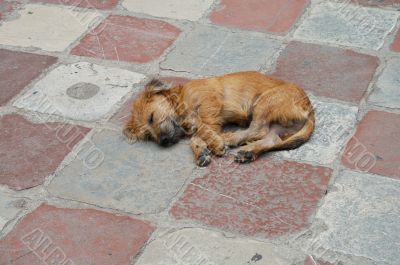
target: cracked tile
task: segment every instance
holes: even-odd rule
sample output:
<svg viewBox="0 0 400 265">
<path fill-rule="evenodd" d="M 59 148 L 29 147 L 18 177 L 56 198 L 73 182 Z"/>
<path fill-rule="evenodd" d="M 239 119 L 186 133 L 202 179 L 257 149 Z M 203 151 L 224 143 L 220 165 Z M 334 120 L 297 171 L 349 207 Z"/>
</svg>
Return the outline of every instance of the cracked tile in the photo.
<svg viewBox="0 0 400 265">
<path fill-rule="evenodd" d="M 71 54 L 75 55 L 99 58 L 109 60 L 113 60 L 137 63 L 146 63 L 155 60 L 161 56 L 167 48 L 171 46 L 180 34 L 181 30 L 173 25 L 163 21 L 151 19 L 127 16 L 121 16 L 109 15 L 102 23 L 89 33 L 72 49 Z"/>
<path fill-rule="evenodd" d="M 326 191 L 332 170 L 324 167 L 318 167 L 300 163 L 262 157 L 250 164 L 237 164 L 228 157 L 214 160 L 207 169 L 207 173 L 202 177 L 197 178 L 190 183 L 183 194 L 170 210 L 170 214 L 177 219 L 185 219 L 197 221 L 216 228 L 249 236 L 276 237 L 302 230 L 308 227 L 321 199 Z"/>
<path fill-rule="evenodd" d="M 57 176 L 53 179 L 48 188 L 52 194 L 63 198 L 75 200 L 87 203 L 134 213 L 150 213 L 159 212 L 166 208 L 171 200 L 181 188 L 196 166 L 193 160 L 193 156 L 189 144 L 182 142 L 169 148 L 162 148 L 151 142 L 137 143 L 130 145 L 124 140 L 121 132 L 105 130 L 94 135 L 92 142 L 104 155 L 104 160 L 94 168 L 88 168 L 81 159 L 76 159 L 70 164 L 61 170 Z"/>
<path fill-rule="evenodd" d="M 174 50 L 167 55 L 166 60 L 161 63 L 161 68 L 166 69 L 171 69 L 175 71 L 182 71 L 204 76 L 210 76 L 245 70 L 258 70 L 265 66 L 269 60 L 275 53 L 280 48 L 281 42 L 277 40 L 267 38 L 264 34 L 253 32 L 233 32 L 203 25 L 197 25 L 194 31 L 190 32 L 187 37 L 178 41 Z"/>
</svg>

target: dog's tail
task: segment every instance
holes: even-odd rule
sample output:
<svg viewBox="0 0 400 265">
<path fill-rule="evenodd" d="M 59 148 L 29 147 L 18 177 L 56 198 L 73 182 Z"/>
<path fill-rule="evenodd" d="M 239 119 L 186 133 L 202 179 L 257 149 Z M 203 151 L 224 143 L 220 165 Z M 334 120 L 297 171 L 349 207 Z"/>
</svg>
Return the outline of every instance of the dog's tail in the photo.
<svg viewBox="0 0 400 265">
<path fill-rule="evenodd" d="M 294 149 L 300 146 L 309 140 L 314 130 L 315 126 L 315 113 L 313 109 L 308 115 L 308 117 L 305 122 L 302 128 L 294 134 L 290 136 L 281 142 L 277 144 L 273 147 L 273 150 L 289 150 Z"/>
</svg>

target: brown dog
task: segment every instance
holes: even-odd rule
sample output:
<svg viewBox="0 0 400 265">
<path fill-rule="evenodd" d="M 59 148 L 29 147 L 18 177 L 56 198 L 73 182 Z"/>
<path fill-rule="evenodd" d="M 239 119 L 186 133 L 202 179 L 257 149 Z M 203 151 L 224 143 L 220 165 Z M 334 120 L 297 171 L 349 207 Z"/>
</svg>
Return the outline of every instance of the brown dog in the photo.
<svg viewBox="0 0 400 265">
<path fill-rule="evenodd" d="M 205 166 L 211 162 L 211 153 L 220 156 L 224 155 L 226 146 L 234 147 L 243 145 L 236 154 L 235 161 L 242 163 L 254 161 L 261 154 L 268 151 L 275 150 L 292 149 L 298 147 L 309 139 L 314 129 L 315 115 L 310 100 L 302 89 L 295 85 L 271 78 L 257 72 L 240 72 L 212 78 L 191 81 L 182 86 L 178 86 L 168 89 L 159 80 L 152 80 L 134 102 L 131 120 L 124 126 L 124 133 L 130 140 L 153 140 L 163 146 L 167 146 L 177 142 L 185 135 L 191 136 L 191 146 L 198 165 Z M 248 128 L 234 132 L 223 132 L 223 126 L 227 124 L 234 124 Z"/>
</svg>

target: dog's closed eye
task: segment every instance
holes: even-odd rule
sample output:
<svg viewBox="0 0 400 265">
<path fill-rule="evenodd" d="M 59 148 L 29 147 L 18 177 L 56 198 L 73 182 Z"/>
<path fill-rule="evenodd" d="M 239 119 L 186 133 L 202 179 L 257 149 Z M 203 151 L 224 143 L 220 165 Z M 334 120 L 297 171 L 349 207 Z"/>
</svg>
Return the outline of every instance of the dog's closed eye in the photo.
<svg viewBox="0 0 400 265">
<path fill-rule="evenodd" d="M 151 124 L 153 123 L 154 113 L 151 113 L 148 119 L 148 123 Z"/>
</svg>

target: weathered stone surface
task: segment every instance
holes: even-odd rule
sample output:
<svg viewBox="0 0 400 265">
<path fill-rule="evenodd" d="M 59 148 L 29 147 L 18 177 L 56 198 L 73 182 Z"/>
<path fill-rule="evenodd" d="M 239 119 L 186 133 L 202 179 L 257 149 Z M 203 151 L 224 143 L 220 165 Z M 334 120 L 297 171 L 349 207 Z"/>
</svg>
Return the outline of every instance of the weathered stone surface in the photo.
<svg viewBox="0 0 400 265">
<path fill-rule="evenodd" d="M 161 1 L 155 0 L 124 0 L 121 5 L 130 11 L 139 13 L 143 13 L 158 17 L 166 17 L 176 19 L 184 19 L 188 20 L 195 21 L 201 18 L 204 13 L 210 8 L 214 0 L 187 0 L 183 1 L 175 0 L 165 0 Z"/>
<path fill-rule="evenodd" d="M 365 173 L 359 173 L 348 171 L 342 171 L 334 186 L 334 189 L 327 196 L 316 217 L 322 219 L 328 227 L 328 230 L 319 235 L 319 242 L 326 248 L 357 256 L 363 256 L 379 262 L 386 262 L 390 264 L 396 265 L 400 259 L 400 253 L 396 247 L 400 239 L 400 182 L 388 178 L 370 175 Z"/>
<path fill-rule="evenodd" d="M 28 121 L 20 115 L 14 114 L 10 114 L 0 117 L 0 166 L 0 184 L 9 186 L 11 189 L 20 190 L 30 188 L 42 184 L 47 176 L 53 173 L 65 157 L 80 140 L 85 136 L 89 129 L 80 126 L 58 123 L 49 123 L 35 124 Z"/>
<path fill-rule="evenodd" d="M 172 69 L 176 71 L 180 71 L 189 72 L 198 75 L 210 75 L 223 74 L 236 71 L 245 70 L 258 70 L 267 64 L 268 59 L 280 48 L 281 42 L 277 40 L 269 39 L 264 34 L 253 32 L 234 32 L 209 26 L 197 25 L 194 31 L 190 32 L 187 37 L 178 41 L 174 50 L 168 54 L 166 60 L 160 64 L 162 69 Z"/>
<path fill-rule="evenodd" d="M 139 265 L 177 265 L 198 264 L 217 265 L 246 264 L 271 265 L 290 265 L 303 258 L 303 255 L 295 251 L 275 246 L 271 244 L 261 242 L 247 239 L 235 238 L 227 238 L 221 233 L 203 229 L 193 228 L 188 228 L 167 234 L 153 241 L 148 245 L 136 264 Z"/>
<path fill-rule="evenodd" d="M 315 5 L 310 14 L 300 26 L 295 33 L 295 38 L 318 41 L 337 44 L 377 50 L 381 48 L 388 33 L 392 31 L 396 24 L 399 13 L 392 11 L 380 9 L 355 6 L 346 1 L 339 3 L 325 1 Z"/>
<path fill-rule="evenodd" d="M 9 14 L 16 8 L 20 5 L 20 1 L 6 0 L 0 0 L 0 20 L 7 16 Z"/>
<path fill-rule="evenodd" d="M 57 59 L 54 57 L 49 56 L 32 54 L 28 53 L 11 51 L 3 49 L 0 49 L 0 105 L 4 105 L 27 86 L 31 81 L 39 76 L 46 68 L 55 63 Z"/>
<path fill-rule="evenodd" d="M 196 220 L 211 226 L 252 236 L 275 237 L 307 228 L 321 199 L 325 192 L 330 178 L 331 170 L 323 167 L 316 167 L 311 165 L 273 159 L 263 157 L 250 164 L 239 164 L 226 157 L 214 161 L 210 164 L 209 173 L 202 177 L 196 179 L 191 182 L 180 199 L 175 203 L 170 212 L 175 218 Z"/>
<path fill-rule="evenodd" d="M 393 58 L 388 62 L 386 67 L 376 83 L 376 87 L 369 97 L 368 101 L 376 105 L 392 108 L 400 108 L 400 76 L 399 72 L 400 66 L 400 58 Z"/>
<path fill-rule="evenodd" d="M 278 33 L 287 32 L 293 25 L 302 13 L 309 1 L 305 0 L 294 1 L 288 0 L 249 0 L 245 1 L 237 0 L 222 0 L 220 4 L 211 14 L 209 18 L 214 23 L 232 27 L 237 27 L 247 29 Z"/>
<path fill-rule="evenodd" d="M 116 103 L 122 99 L 122 97 L 132 90 L 133 84 L 138 83 L 146 77 L 141 74 L 122 69 L 101 66 L 85 62 L 73 63 L 75 64 L 61 65 L 49 73 L 16 101 L 14 106 L 44 113 L 60 115 L 72 119 L 94 121 L 100 119 L 106 115 Z"/>
<path fill-rule="evenodd" d="M 313 44 L 309 44 L 293 41 L 287 46 L 278 59 L 276 70 L 273 75 L 281 79 L 293 82 L 301 86 L 308 91 L 312 91 L 315 95 L 329 97 L 351 102 L 358 104 L 363 97 L 372 79 L 379 64 L 379 59 L 373 56 L 357 53 L 353 51 Z"/>
<path fill-rule="evenodd" d="M 400 1 L 398 0 L 359 0 L 351 0 L 354 4 L 358 4 L 367 6 L 380 7 L 382 8 L 385 7 L 397 8 L 400 7 Z"/>
<path fill-rule="evenodd" d="M 80 12 L 67 8 L 52 6 L 48 6 L 32 4 L 27 4 L 19 13 L 20 17 L 18 19 L 6 21 L 0 26 L 0 44 L 25 47 L 34 47 L 49 51 L 63 51 L 82 34 L 87 30 L 89 26 L 100 18 L 100 14 L 93 11 L 84 11 Z"/>
<path fill-rule="evenodd" d="M 369 172 L 400 179 L 400 115 L 381 111 L 374 111 L 374 110 L 367 113 L 359 124 L 356 132 L 347 144 L 347 145 L 342 157 L 342 163 L 349 168 Z"/>
<path fill-rule="evenodd" d="M 124 216 L 120 216 L 92 209 L 74 209 L 58 208 L 43 204 L 21 220 L 13 230 L 0 240 L 0 264 L 29 265 L 57 264 L 74 265 L 88 264 L 105 265 L 116 264 L 129 265 L 131 260 L 140 250 L 148 239 L 154 228 L 149 223 Z"/>
<path fill-rule="evenodd" d="M 8 222 L 16 217 L 19 212 L 23 209 L 26 203 L 23 199 L 13 197 L 9 194 L 2 191 L 0 191 L 0 232 L 6 224 Z M 0 248 L 0 252 L 1 254 L 1 250 Z"/>
<path fill-rule="evenodd" d="M 105 10 L 112 9 L 118 4 L 119 0 L 67 0 L 32 0 L 32 2 L 38 2 L 56 4 L 68 5 L 70 6 L 86 8 L 95 9 L 100 9 Z"/>
<path fill-rule="evenodd" d="M 316 125 L 314 133 L 308 142 L 296 149 L 289 151 L 281 151 L 277 153 L 280 156 L 292 159 L 318 163 L 319 164 L 327 165 L 332 163 L 335 159 L 339 157 L 339 153 L 343 146 L 351 131 L 355 125 L 358 108 L 356 107 L 351 107 L 336 103 L 330 103 L 311 97 L 316 113 Z"/>
<path fill-rule="evenodd" d="M 158 20 L 134 17 L 126 16 L 118 16 L 110 15 L 98 26 L 83 38 L 78 45 L 73 48 L 71 52 L 74 55 L 86 56 L 104 59 L 140 63 L 146 63 L 159 58 L 168 47 L 174 42 L 181 32 L 180 29 L 166 22 Z"/>
<path fill-rule="evenodd" d="M 81 160 L 77 159 L 67 166 L 53 179 L 48 188 L 51 193 L 60 197 L 81 201 L 88 203 L 135 213 L 148 213 L 157 212 L 165 208 L 191 174 L 195 166 L 190 148 L 187 144 L 181 143 L 169 148 L 162 148 L 153 143 L 137 143 L 130 145 L 124 140 L 121 132 L 103 131 L 96 134 L 93 138 L 94 145 L 104 153 L 104 161 L 97 167 L 93 169 L 87 168 Z"/>
</svg>

